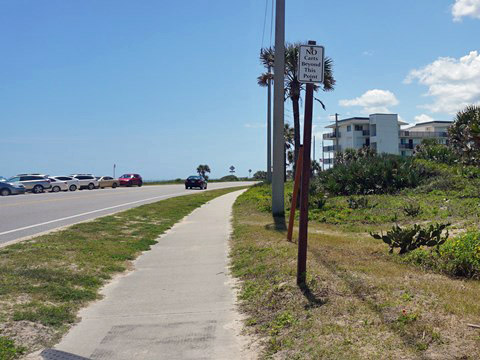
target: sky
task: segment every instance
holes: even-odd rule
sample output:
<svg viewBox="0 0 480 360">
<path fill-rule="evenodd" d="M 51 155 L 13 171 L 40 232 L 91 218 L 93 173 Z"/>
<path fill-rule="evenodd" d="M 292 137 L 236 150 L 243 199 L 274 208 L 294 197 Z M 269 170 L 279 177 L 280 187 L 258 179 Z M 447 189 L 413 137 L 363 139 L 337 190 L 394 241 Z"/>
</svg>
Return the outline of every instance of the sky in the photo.
<svg viewBox="0 0 480 360">
<path fill-rule="evenodd" d="M 117 167 L 117 174 L 135 172 L 150 180 L 180 178 L 193 174 L 199 164 L 209 164 L 214 178 L 228 175 L 230 165 L 236 166 L 236 175 L 244 176 L 266 168 L 266 89 L 257 86 L 256 77 L 264 71 L 258 58 L 260 48 L 269 46 L 275 41 L 270 37 L 272 0 L 188 0 L 182 1 L 148 0 L 135 1 L 127 0 L 0 0 L 0 175 L 6 177 L 25 172 L 36 172 L 54 175 L 77 173 L 112 174 L 114 163 Z M 327 107 L 326 112 L 316 103 L 314 110 L 314 127 L 317 159 L 321 153 L 320 136 L 336 111 L 342 118 L 367 115 L 376 112 L 392 112 L 408 123 L 434 120 L 452 120 L 456 112 L 468 104 L 480 104 L 480 0 L 346 0 L 342 1 L 286 0 L 286 40 L 293 43 L 314 40 L 325 47 L 325 54 L 334 60 L 335 91 L 318 94 Z M 291 103 L 285 103 L 285 121 L 292 122 Z"/>
</svg>

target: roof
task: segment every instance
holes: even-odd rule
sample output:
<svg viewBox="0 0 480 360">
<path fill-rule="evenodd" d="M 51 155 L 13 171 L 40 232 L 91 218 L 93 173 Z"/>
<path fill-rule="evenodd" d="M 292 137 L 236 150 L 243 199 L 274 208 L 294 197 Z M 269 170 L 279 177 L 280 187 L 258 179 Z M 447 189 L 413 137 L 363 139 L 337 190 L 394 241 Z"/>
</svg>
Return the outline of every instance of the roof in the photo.
<svg viewBox="0 0 480 360">
<path fill-rule="evenodd" d="M 421 125 L 420 126 L 431 124 L 437 123 L 440 124 L 451 124 L 454 122 L 452 121 L 438 121 L 432 120 L 434 121 L 430 121 L 418 123 L 415 124 L 415 126 Z"/>
<path fill-rule="evenodd" d="M 341 125 L 349 123 L 361 122 L 362 123 L 370 121 L 368 117 L 352 117 L 346 119 L 338 120 L 338 125 Z M 332 124 L 325 127 L 327 128 L 335 128 L 336 126 L 335 122 L 334 124 Z"/>
<path fill-rule="evenodd" d="M 338 121 L 338 125 L 352 124 L 369 122 L 370 118 L 368 117 L 354 117 L 350 118 L 344 119 Z M 406 125 L 409 123 L 403 122 L 405 121 L 398 120 L 398 124 L 401 125 Z M 337 124 L 332 124 L 327 126 L 325 127 L 327 128 L 335 128 Z M 383 115 L 385 114 L 381 114 L 376 113 L 371 115 Z M 390 115 L 392 114 L 388 114 L 386 115 Z"/>
</svg>

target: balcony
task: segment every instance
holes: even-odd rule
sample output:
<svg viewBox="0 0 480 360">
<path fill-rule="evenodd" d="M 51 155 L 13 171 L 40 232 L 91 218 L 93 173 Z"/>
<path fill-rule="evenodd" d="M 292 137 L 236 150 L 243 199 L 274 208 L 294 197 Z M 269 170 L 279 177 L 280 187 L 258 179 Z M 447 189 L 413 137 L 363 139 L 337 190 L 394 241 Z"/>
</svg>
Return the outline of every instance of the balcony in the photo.
<svg viewBox="0 0 480 360">
<path fill-rule="evenodd" d="M 400 149 L 408 149 L 412 150 L 414 149 L 416 145 L 414 144 L 404 144 L 400 143 L 399 146 Z"/>
<path fill-rule="evenodd" d="M 443 132 L 417 131 L 412 131 L 402 130 L 398 133 L 400 137 L 421 138 L 444 138 L 448 136 L 447 132 Z"/>
<path fill-rule="evenodd" d="M 331 132 L 333 133 L 329 133 L 323 134 L 323 139 L 325 140 L 329 140 L 337 138 L 336 133 L 337 132 Z M 338 135 L 338 138 L 340 138 L 340 132 Z"/>
<path fill-rule="evenodd" d="M 338 145 L 332 145 L 328 146 L 324 146 L 323 149 L 324 152 L 332 152 L 341 151 L 341 147 L 340 145 L 336 146 Z"/>
</svg>

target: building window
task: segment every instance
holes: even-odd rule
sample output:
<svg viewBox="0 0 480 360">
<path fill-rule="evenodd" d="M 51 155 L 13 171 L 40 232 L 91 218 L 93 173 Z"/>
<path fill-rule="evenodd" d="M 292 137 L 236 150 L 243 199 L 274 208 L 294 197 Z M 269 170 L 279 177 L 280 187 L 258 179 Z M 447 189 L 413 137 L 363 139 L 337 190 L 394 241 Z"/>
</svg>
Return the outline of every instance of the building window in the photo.
<svg viewBox="0 0 480 360">
<path fill-rule="evenodd" d="M 363 129 L 362 125 L 355 125 L 355 131 L 362 131 Z"/>
<path fill-rule="evenodd" d="M 376 136 L 376 124 L 372 124 L 371 126 L 370 124 L 370 136 Z"/>
<path fill-rule="evenodd" d="M 404 157 L 406 156 L 406 152 L 405 151 L 401 151 L 401 156 Z"/>
<path fill-rule="evenodd" d="M 347 132 L 350 132 L 351 130 L 351 125 L 348 125 L 347 128 Z"/>
</svg>

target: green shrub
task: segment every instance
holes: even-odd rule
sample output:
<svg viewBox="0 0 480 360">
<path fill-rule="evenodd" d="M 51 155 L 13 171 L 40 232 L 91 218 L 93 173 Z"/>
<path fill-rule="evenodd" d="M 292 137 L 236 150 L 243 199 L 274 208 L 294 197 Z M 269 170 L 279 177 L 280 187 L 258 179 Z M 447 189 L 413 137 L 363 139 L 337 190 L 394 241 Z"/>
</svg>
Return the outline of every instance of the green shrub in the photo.
<svg viewBox="0 0 480 360">
<path fill-rule="evenodd" d="M 403 207 L 403 210 L 406 216 L 414 217 L 418 216 L 421 212 L 421 210 L 420 205 L 411 202 L 409 203 Z"/>
<path fill-rule="evenodd" d="M 448 164 L 455 164 L 458 160 L 458 158 L 451 148 L 439 143 L 436 139 L 424 139 L 420 145 L 417 145 L 414 151 L 414 157 L 421 159 L 429 160 L 441 163 Z"/>
<path fill-rule="evenodd" d="M 436 224 L 432 224 L 427 228 L 422 228 L 420 225 L 416 224 L 411 228 L 402 228 L 398 225 L 394 225 L 391 230 L 387 231 L 386 235 L 370 233 L 370 235 L 376 239 L 382 240 L 391 247 L 389 253 L 393 253 L 395 248 L 399 248 L 399 254 L 401 255 L 407 253 L 423 246 L 431 247 L 436 246 L 438 251 L 440 246 L 447 240 L 449 235 L 447 230 L 444 236 L 442 233 L 451 224 Z"/>
<path fill-rule="evenodd" d="M 362 209 L 373 208 L 377 206 L 379 204 L 371 204 L 369 207 L 369 201 L 367 197 L 362 197 L 356 198 L 352 196 L 347 199 L 348 207 L 351 209 Z"/>
<path fill-rule="evenodd" d="M 456 237 L 445 243 L 440 249 L 440 257 L 443 264 L 442 266 L 446 272 L 457 276 L 474 277 L 480 275 L 480 232 L 471 232 Z"/>
<path fill-rule="evenodd" d="M 327 202 L 327 198 L 323 196 L 314 196 L 316 197 L 312 198 L 310 202 L 313 206 L 313 208 L 321 210 L 322 209 L 323 209 Z"/>
<path fill-rule="evenodd" d="M 374 194 L 395 193 L 404 188 L 412 188 L 417 186 L 428 177 L 428 173 L 426 172 L 421 164 L 416 164 L 412 158 L 406 158 L 394 155 L 383 154 L 381 155 L 356 158 L 342 163 L 338 163 L 332 168 L 319 174 L 318 180 L 326 191 L 332 194 L 339 195 L 359 195 Z"/>
<path fill-rule="evenodd" d="M 226 175 L 219 179 L 221 181 L 237 181 L 239 180 L 237 176 L 233 175 Z"/>
<path fill-rule="evenodd" d="M 472 231 L 447 240 L 440 248 L 439 251 L 429 251 L 425 249 L 417 249 L 406 255 L 403 259 L 407 262 L 416 264 L 424 268 L 446 273 L 450 275 L 474 278 L 480 278 L 480 231 Z"/>
</svg>

